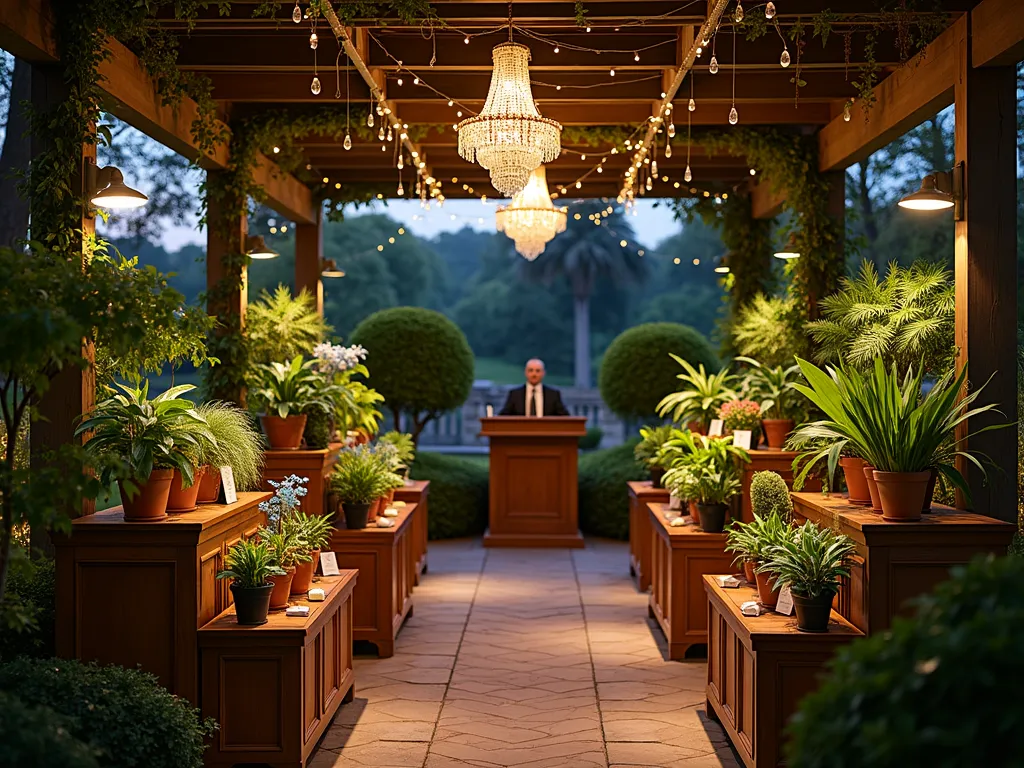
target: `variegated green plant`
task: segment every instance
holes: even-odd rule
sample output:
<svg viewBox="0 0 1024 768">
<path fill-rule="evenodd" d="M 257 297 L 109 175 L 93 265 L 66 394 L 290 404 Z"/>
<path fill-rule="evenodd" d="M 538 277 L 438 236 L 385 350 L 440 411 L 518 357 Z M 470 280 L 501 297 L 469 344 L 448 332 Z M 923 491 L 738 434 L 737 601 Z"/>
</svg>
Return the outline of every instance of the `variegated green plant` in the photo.
<svg viewBox="0 0 1024 768">
<path fill-rule="evenodd" d="M 809 521 L 780 540 L 767 546 L 756 572 L 774 574 L 776 585 L 780 587 L 789 586 L 793 593 L 804 597 L 813 598 L 837 593 L 841 577 L 849 577 L 851 560 L 855 550 L 855 544 L 850 538 L 829 528 L 821 528 Z"/>
<path fill-rule="evenodd" d="M 658 415 L 664 417 L 669 415 L 674 422 L 684 424 L 691 421 L 698 421 L 705 431 L 723 403 L 737 398 L 737 394 L 733 387 L 738 382 L 737 377 L 729 372 L 728 368 L 723 368 L 716 373 L 708 374 L 702 363 L 696 369 L 687 361 L 671 353 L 669 355 L 683 368 L 684 372 L 676 376 L 684 384 L 680 391 L 665 396 L 657 405 Z"/>
</svg>

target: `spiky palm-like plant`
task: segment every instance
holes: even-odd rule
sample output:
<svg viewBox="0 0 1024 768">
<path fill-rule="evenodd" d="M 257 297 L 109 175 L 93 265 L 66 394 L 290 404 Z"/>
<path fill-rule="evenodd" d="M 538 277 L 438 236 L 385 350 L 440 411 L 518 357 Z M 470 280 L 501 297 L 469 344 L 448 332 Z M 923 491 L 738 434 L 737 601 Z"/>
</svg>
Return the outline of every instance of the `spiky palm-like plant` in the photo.
<svg viewBox="0 0 1024 768">
<path fill-rule="evenodd" d="M 251 362 L 255 365 L 290 360 L 299 355 L 310 354 L 315 345 L 323 341 L 332 330 L 316 310 L 315 302 L 310 292 L 304 289 L 294 298 L 287 286 L 279 285 L 272 294 L 264 290 L 257 301 L 247 307 L 245 330 L 251 349 Z"/>
<path fill-rule="evenodd" d="M 840 291 L 820 301 L 823 319 L 807 323 L 806 328 L 817 345 L 816 358 L 819 362 L 842 362 L 861 369 L 870 369 L 875 359 L 881 359 L 887 368 L 894 362 L 900 372 L 923 362 L 926 374 L 939 375 L 951 370 L 955 355 L 954 336 L 954 289 L 951 273 L 941 265 L 917 262 L 907 268 L 892 263 L 885 278 L 880 278 L 871 262 L 864 261 L 857 277 L 844 279 Z"/>
<path fill-rule="evenodd" d="M 800 328 L 800 313 L 794 299 L 757 294 L 749 303 L 739 308 L 736 320 L 731 327 L 732 344 L 738 354 L 759 360 L 765 366 L 773 367 L 791 364 L 795 355 L 803 354 L 809 344 L 807 338 Z"/>
</svg>

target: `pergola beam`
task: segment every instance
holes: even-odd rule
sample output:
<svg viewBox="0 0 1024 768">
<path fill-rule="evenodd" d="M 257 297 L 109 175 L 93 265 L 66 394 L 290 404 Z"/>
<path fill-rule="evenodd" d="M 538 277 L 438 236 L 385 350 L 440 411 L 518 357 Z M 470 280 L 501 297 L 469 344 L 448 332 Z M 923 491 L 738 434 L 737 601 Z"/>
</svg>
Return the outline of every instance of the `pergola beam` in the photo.
<svg viewBox="0 0 1024 768">
<path fill-rule="evenodd" d="M 973 67 L 1015 65 L 1024 58 L 1024 14 L 1022 14 L 1019 0 L 983 0 L 971 11 L 972 41 L 972 58 L 971 63 Z"/>
<path fill-rule="evenodd" d="M 786 198 L 785 191 L 774 191 L 771 184 L 767 179 L 762 179 L 750 190 L 752 215 L 756 219 L 769 219 L 780 214 Z"/>
</svg>

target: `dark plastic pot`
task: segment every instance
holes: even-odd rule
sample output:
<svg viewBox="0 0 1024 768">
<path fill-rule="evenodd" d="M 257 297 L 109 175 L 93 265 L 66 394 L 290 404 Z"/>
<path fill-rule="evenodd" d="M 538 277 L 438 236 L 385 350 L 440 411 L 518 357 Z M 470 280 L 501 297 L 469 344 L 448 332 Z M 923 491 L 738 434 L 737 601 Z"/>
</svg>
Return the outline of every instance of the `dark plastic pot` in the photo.
<svg viewBox="0 0 1024 768">
<path fill-rule="evenodd" d="M 791 592 L 797 619 L 797 629 L 804 632 L 822 633 L 827 632 L 835 593 L 827 592 L 813 598 L 803 596 L 795 592 Z"/>
<path fill-rule="evenodd" d="M 266 624 L 274 584 L 269 583 L 256 587 L 241 587 L 231 582 L 230 587 L 233 597 L 237 623 L 240 625 L 251 626 Z"/>
<path fill-rule="evenodd" d="M 658 467 L 649 467 L 649 473 L 653 488 L 662 488 L 662 478 L 666 471 L 664 468 Z"/>
<path fill-rule="evenodd" d="M 352 530 L 364 529 L 367 525 L 369 512 L 372 503 L 365 503 L 359 504 L 347 502 L 343 502 L 342 505 L 345 520 L 346 528 Z"/>
<path fill-rule="evenodd" d="M 700 525 L 704 532 L 709 533 L 720 533 L 723 531 L 728 508 L 726 504 L 706 504 L 698 503 L 697 506 L 699 510 L 700 521 Z"/>
</svg>

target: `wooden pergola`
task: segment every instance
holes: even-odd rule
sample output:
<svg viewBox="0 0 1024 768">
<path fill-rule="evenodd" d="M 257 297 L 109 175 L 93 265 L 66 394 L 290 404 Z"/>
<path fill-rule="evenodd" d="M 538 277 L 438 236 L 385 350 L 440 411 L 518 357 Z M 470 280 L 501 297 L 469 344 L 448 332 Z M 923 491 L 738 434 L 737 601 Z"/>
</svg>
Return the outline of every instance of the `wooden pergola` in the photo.
<svg viewBox="0 0 1024 768">
<path fill-rule="evenodd" d="M 985 394 L 1010 413 L 1016 404 L 1016 62 L 1024 56 L 1024 20 L 1014 0 L 943 0 L 949 26 L 924 50 L 904 66 L 891 36 L 880 37 L 875 55 L 881 71 L 873 106 L 865 117 L 856 103 L 850 121 L 842 113 L 856 94 L 857 52 L 848 62 L 842 36 L 810 40 L 800 51 L 799 68 L 806 83 L 796 99 L 793 71 L 779 68 L 780 38 L 772 32 L 751 42 L 740 39 L 733 62 L 731 33 L 716 41 L 720 73 L 707 74 L 708 51 L 695 56 L 704 34 L 730 4 L 725 0 L 703 2 L 587 0 L 587 29 L 576 24 L 573 2 L 520 0 L 512 5 L 517 40 L 531 46 L 533 91 L 542 114 L 566 125 L 562 156 L 546 167 L 550 186 L 576 196 L 615 198 L 630 154 L 610 152 L 614 141 L 591 143 L 571 139 L 573 126 L 642 129 L 674 102 L 677 132 L 684 124 L 691 77 L 686 77 L 695 61 L 693 127 L 729 127 L 725 116 L 735 101 L 744 126 L 770 126 L 818 138 L 819 170 L 830 175 L 832 211 L 842 217 L 844 171 L 941 108 L 955 104 L 957 163 L 964 163 L 965 214 L 956 224 L 956 338 L 961 359 L 970 361 L 972 382 L 982 383 L 997 371 Z M 490 79 L 492 47 L 507 38 L 508 3 L 489 0 L 450 0 L 431 4 L 442 23 L 429 28 L 397 20 L 356 19 L 340 30 L 321 20 L 318 73 L 324 85 L 318 96 L 309 89 L 314 70 L 309 23 L 293 24 L 287 3 L 274 18 L 251 18 L 255 0 L 235 0 L 227 17 L 211 4 L 191 31 L 171 16 L 158 21 L 180 35 L 179 69 L 207 74 L 225 120 L 272 108 L 307 109 L 328 104 L 369 104 L 375 95 L 411 128 L 408 150 L 418 152 L 448 199 L 494 196 L 486 171 L 459 158 L 453 122 L 482 108 Z M 296 285 L 322 297 L 321 183 L 398 182 L 392 156 L 376 141 L 358 141 L 347 151 L 337 139 L 310 136 L 299 141 L 315 184 L 305 183 L 262 155 L 254 175 L 272 209 L 296 223 Z M 157 86 L 129 49 L 112 38 L 101 70 L 108 111 L 215 175 L 230 167 L 229 143 L 201 155 L 189 131 L 198 107 L 188 99 L 174 110 L 163 105 Z M 44 106 L 64 97 L 51 11 L 47 0 L 0 3 L 0 46 L 33 65 L 33 103 Z M 751 176 L 747 159 L 695 149 L 689 162 L 702 188 L 750 194 L 755 217 L 777 214 L 787 194 L 761 175 Z M 975 507 L 984 514 L 1016 519 L 1016 438 L 1012 429 L 980 435 L 971 442 L 1006 471 L 983 492 L 975 481 Z M 45 421 L 32 437 L 52 445 L 70 440 L 73 420 L 91 405 L 92 383 L 76 373 L 52 391 Z M 851 0 L 778 0 L 778 20 L 784 25 L 809 18 L 827 5 L 839 19 L 863 17 L 864 3 Z M 662 175 L 669 177 L 649 194 L 655 197 L 690 196 L 690 185 L 680 183 L 687 157 L 679 136 L 672 158 L 658 157 Z M 241 216 L 228 238 L 210 228 L 207 269 L 211 286 L 223 275 L 222 259 L 247 232 Z M 244 289 L 217 311 L 245 314 L 245 293 Z M 748 3 L 747 13 L 763 13 L 763 5 Z M 345 47 L 336 70 L 337 38 Z M 83 210 L 83 229 L 91 228 L 90 214 Z M 83 163 L 93 147 L 82 143 Z"/>
</svg>

